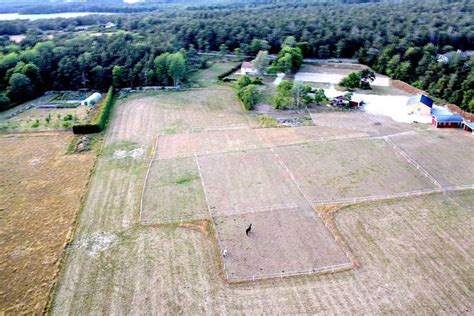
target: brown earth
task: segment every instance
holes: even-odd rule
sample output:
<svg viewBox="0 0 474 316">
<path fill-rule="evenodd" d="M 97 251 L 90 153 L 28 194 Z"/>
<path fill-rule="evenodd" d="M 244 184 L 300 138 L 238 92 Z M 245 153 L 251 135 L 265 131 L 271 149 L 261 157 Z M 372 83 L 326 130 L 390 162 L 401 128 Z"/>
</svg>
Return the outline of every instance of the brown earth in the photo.
<svg viewBox="0 0 474 316">
<path fill-rule="evenodd" d="M 5 134 L 0 136 L 0 211 L 0 313 L 14 314 L 27 313 L 41 314 L 47 303 L 49 294 L 57 278 L 64 249 L 71 235 L 74 222 L 87 186 L 91 169 L 95 159 L 95 154 L 89 153 L 66 155 L 66 149 L 72 138 L 72 134 L 59 132 L 43 133 Z"/>
</svg>

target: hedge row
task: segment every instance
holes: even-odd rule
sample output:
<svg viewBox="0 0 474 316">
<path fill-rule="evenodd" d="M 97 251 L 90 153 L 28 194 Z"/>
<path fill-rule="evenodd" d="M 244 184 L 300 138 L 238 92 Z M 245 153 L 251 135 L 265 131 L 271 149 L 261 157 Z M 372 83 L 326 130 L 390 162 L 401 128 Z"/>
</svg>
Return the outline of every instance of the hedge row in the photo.
<svg viewBox="0 0 474 316">
<path fill-rule="evenodd" d="M 226 77 L 232 74 L 236 71 L 241 68 L 242 63 L 239 63 L 239 64 L 227 71 L 221 74 L 217 77 L 219 79 L 217 80 L 222 80 Z"/>
<path fill-rule="evenodd" d="M 85 134 L 98 133 L 105 130 L 111 111 L 112 107 L 114 103 L 114 91 L 112 85 L 108 91 L 99 113 L 93 123 L 79 124 L 73 126 L 73 134 Z"/>
</svg>

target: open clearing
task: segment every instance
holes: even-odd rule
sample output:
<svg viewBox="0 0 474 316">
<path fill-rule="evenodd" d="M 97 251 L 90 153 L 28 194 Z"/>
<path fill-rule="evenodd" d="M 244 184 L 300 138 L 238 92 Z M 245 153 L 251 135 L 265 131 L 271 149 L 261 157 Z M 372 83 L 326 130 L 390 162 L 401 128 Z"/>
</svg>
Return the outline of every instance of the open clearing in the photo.
<svg viewBox="0 0 474 316">
<path fill-rule="evenodd" d="M 431 178 L 424 175 L 430 160 L 426 156 L 408 159 L 397 148 L 398 138 L 423 142 L 423 134 L 440 135 L 448 139 L 460 138 L 461 131 L 432 130 L 425 126 L 401 124 L 384 117 L 362 113 L 335 113 L 311 112 L 315 127 L 253 129 L 257 126 L 254 118 L 242 111 L 233 91 L 223 86 L 180 92 L 160 92 L 153 95 L 136 95 L 117 104 L 81 216 L 69 255 L 51 306 L 51 314 L 223 314 L 246 313 L 266 314 L 345 313 L 379 314 L 388 313 L 472 313 L 472 265 L 473 191 L 463 191 L 360 203 L 338 209 L 334 206 L 317 207 L 312 204 L 322 200 L 334 200 L 435 188 L 441 190 Z M 463 138 L 454 142 L 468 150 L 474 148 L 471 139 Z M 269 277 L 277 278 L 237 284 L 231 282 Z M 345 269 L 353 267 L 347 271 L 325 274 L 309 273 Z M 254 224 L 250 237 L 244 234 L 249 223 Z M 448 156 L 449 146 L 439 146 L 438 150 Z M 467 176 L 459 184 L 473 184 Z M 447 164 L 440 172 L 444 174 L 451 170 Z M 220 254 L 223 249 L 229 250 L 225 258 Z"/>
<path fill-rule="evenodd" d="M 323 83 L 337 84 L 346 76 L 353 72 L 359 71 L 365 67 L 361 65 L 353 64 L 355 65 L 339 64 L 327 64 L 329 65 L 315 66 L 307 65 L 301 69 L 298 73 L 295 74 L 295 80 L 298 81 L 308 82 Z M 377 74 L 376 79 L 372 83 L 372 85 L 377 86 L 381 86 L 386 87 L 390 86 L 390 79 L 383 75 Z"/>
<path fill-rule="evenodd" d="M 0 135 L 0 200 L 0 284 L 2 284 L 0 294 L 0 314 L 41 314 L 46 306 L 49 293 L 56 280 L 59 270 L 59 265 L 65 245 L 69 238 L 82 198 L 86 191 L 86 187 L 94 160 L 95 154 L 89 153 L 66 155 L 66 150 L 73 136 L 68 133 L 55 132 L 42 133 L 4 134 Z"/>
</svg>

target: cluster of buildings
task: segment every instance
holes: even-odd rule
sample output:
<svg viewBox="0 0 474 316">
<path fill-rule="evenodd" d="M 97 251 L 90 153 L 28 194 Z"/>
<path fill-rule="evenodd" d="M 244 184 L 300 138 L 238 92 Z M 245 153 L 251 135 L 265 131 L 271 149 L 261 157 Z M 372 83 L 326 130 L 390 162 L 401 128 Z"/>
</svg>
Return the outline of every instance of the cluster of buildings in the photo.
<svg viewBox="0 0 474 316">
<path fill-rule="evenodd" d="M 461 115 L 455 114 L 443 107 L 435 107 L 432 99 L 425 95 L 422 94 L 411 97 L 407 102 L 407 107 L 410 114 L 415 114 L 423 116 L 432 116 L 432 126 L 439 128 L 462 128 L 465 130 L 474 134 L 474 122 L 469 122 L 465 120 Z"/>
</svg>

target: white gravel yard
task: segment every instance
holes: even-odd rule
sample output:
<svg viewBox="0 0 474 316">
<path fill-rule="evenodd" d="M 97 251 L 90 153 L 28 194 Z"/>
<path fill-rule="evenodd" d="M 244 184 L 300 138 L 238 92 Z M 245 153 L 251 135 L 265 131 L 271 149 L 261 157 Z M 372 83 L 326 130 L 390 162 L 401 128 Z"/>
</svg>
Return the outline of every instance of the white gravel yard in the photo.
<svg viewBox="0 0 474 316">
<path fill-rule="evenodd" d="M 415 121 L 419 123 L 431 123 L 431 116 L 425 116 L 410 114 L 409 113 L 406 106 L 409 96 L 391 95 L 378 95 L 353 93 L 353 99 L 359 99 L 365 102 L 363 109 L 367 113 L 379 115 L 389 116 L 395 121 L 403 123 L 412 123 Z M 324 89 L 327 97 L 332 98 L 345 93 L 338 91 L 332 86 L 328 89 Z M 440 108 L 440 107 L 435 105 L 435 107 Z"/>
<path fill-rule="evenodd" d="M 295 74 L 295 81 L 311 82 L 324 83 L 328 83 L 337 84 L 345 77 L 343 74 L 325 73 L 299 72 Z M 378 74 L 372 85 L 377 86 L 390 86 L 390 81 L 388 77 L 379 75 Z"/>
</svg>

